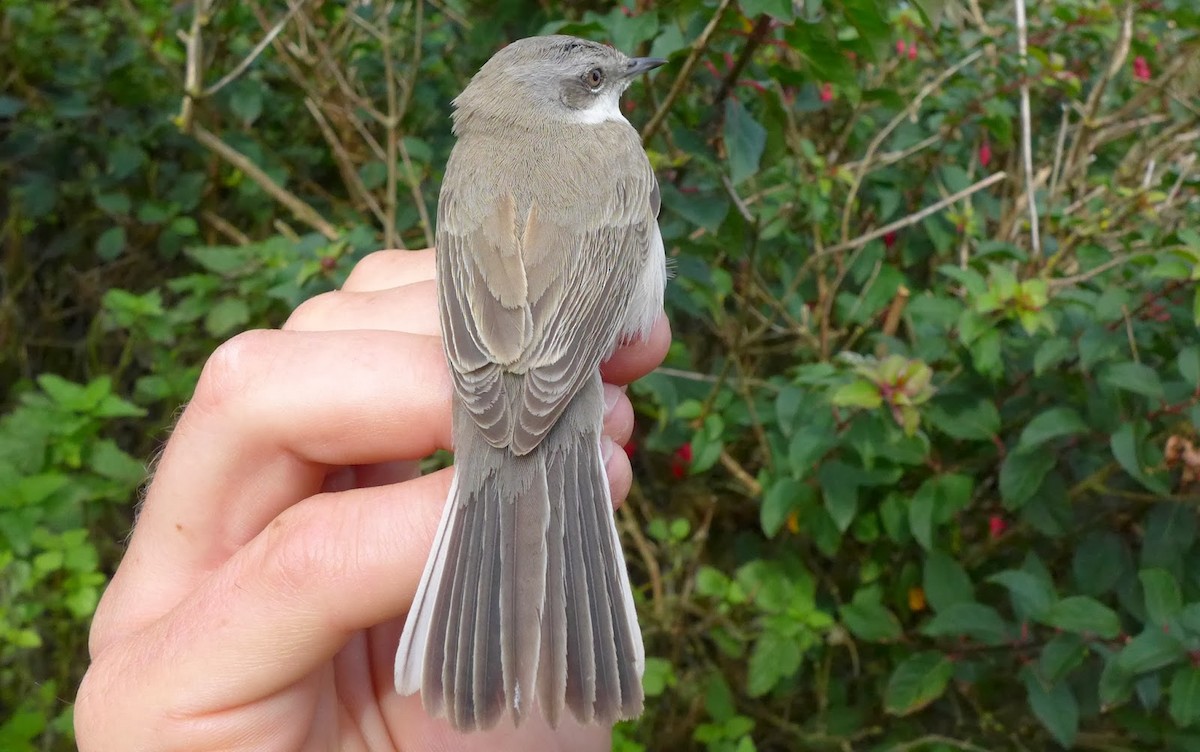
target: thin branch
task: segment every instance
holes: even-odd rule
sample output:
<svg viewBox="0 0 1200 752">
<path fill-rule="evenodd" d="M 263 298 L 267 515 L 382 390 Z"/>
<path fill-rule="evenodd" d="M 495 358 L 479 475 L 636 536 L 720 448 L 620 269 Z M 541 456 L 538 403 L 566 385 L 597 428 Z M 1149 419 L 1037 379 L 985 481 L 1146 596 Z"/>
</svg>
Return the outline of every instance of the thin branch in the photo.
<svg viewBox="0 0 1200 752">
<path fill-rule="evenodd" d="M 982 50 L 976 50 L 940 74 L 920 91 L 917 96 L 882 129 L 878 132 L 869 145 L 866 154 L 860 162 L 850 189 L 846 198 L 843 212 L 841 237 L 844 246 L 848 238 L 850 219 L 857 194 L 868 167 L 885 139 L 905 120 L 916 113 L 924 99 L 934 92 L 946 81 L 982 55 Z"/>
<path fill-rule="evenodd" d="M 668 111 L 682 91 L 694 69 L 726 11 L 732 5 L 732 0 L 721 0 L 708 23 L 692 45 L 690 52 L 674 81 L 665 98 L 643 130 L 642 139 L 643 144 L 647 143 L 663 125 Z"/>
<path fill-rule="evenodd" d="M 340 235 L 336 228 L 321 216 L 317 210 L 277 183 L 264 171 L 248 158 L 230 146 L 198 123 L 193 123 L 190 132 L 199 143 L 212 151 L 232 166 L 241 171 L 269 195 L 290 210 L 295 217 L 316 230 L 329 240 L 336 240 Z"/>
<path fill-rule="evenodd" d="M 227 85 L 242 75 L 283 30 L 296 13 L 303 8 L 307 0 L 300 0 L 289 4 L 289 10 L 268 32 L 255 46 L 243 60 L 228 73 L 214 84 L 203 91 L 201 98 L 207 98 L 217 93 Z"/>
<path fill-rule="evenodd" d="M 1122 265 L 1134 259 L 1153 255 L 1148 253 L 1132 253 L 1117 256 L 1089 270 L 1075 275 L 1047 280 L 1047 285 L 1053 289 L 1071 286 L 1088 281 L 1114 268 Z"/>
<path fill-rule="evenodd" d="M 860 247 L 889 233 L 914 224 L 950 205 L 974 193 L 989 187 L 1007 177 L 1006 172 L 997 172 L 919 211 L 851 240 L 827 247 L 810 257 L 809 261 L 818 256 L 825 256 Z"/>
<path fill-rule="evenodd" d="M 1022 156 L 1026 183 L 1027 205 L 1030 219 L 1031 251 L 1034 258 L 1041 258 L 1041 249 L 1033 166 L 1032 160 L 1030 98 L 1027 71 L 1027 29 L 1025 0 L 1015 0 L 1017 28 L 1019 61 L 1021 69 L 1020 100 L 1020 113 L 1022 132 Z"/>
</svg>

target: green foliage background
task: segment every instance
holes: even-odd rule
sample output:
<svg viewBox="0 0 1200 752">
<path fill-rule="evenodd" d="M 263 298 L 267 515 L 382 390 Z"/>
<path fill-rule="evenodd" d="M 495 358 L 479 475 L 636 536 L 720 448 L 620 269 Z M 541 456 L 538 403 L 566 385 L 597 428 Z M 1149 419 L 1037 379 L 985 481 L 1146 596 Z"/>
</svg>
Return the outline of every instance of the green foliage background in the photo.
<svg viewBox="0 0 1200 752">
<path fill-rule="evenodd" d="M 0 0 L 0 536 L 0 750 L 71 749 L 70 699 L 86 663 L 86 625 L 128 534 L 146 459 L 153 455 L 212 348 L 239 329 L 278 325 L 297 302 L 339 283 L 356 260 L 375 248 L 428 246 L 441 170 L 450 147 L 449 101 L 494 49 L 519 36 L 560 29 L 672 61 L 626 96 L 663 184 L 662 228 L 677 271 L 667 297 L 676 340 L 665 367 L 634 387 L 642 425 L 633 454 L 638 483 L 620 517 L 648 646 L 646 716 L 617 730 L 616 749 L 801 750 L 1200 749 L 1200 548 L 1197 544 L 1200 407 L 1200 198 L 1195 144 L 1200 136 L 1200 14 L 1192 0 L 1030 2 L 1025 64 L 1012 3 L 989 0 L 677 0 L 673 2 L 309 2 L 170 3 L 159 0 Z M 1031 176 L 1023 167 L 1021 89 L 1030 93 Z M 1032 185 L 1038 243 L 1027 197 Z"/>
</svg>

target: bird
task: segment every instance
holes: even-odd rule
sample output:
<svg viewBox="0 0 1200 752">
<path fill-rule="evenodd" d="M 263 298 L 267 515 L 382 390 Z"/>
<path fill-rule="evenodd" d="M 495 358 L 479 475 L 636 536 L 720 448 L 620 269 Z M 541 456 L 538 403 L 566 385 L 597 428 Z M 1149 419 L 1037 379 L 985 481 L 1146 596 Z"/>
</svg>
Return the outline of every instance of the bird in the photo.
<svg viewBox="0 0 1200 752">
<path fill-rule="evenodd" d="M 444 348 L 454 389 L 452 427 L 456 471 L 439 526 L 400 640 L 395 663 L 395 687 L 402 696 L 420 692 L 425 710 L 463 732 L 493 728 L 507 713 L 517 726 L 537 708 L 552 728 L 569 712 L 581 723 L 611 724 L 643 712 L 645 651 L 613 511 L 600 438 L 605 405 L 599 366 L 621 345 L 647 338 L 662 311 L 668 269 L 659 225 L 660 189 L 638 133 L 621 112 L 621 95 L 636 77 L 667 62 L 662 58 L 631 57 L 605 44 L 566 35 L 546 35 L 516 40 L 490 57 L 451 105 L 454 141 L 439 195 L 436 225 L 436 284 Z"/>
</svg>

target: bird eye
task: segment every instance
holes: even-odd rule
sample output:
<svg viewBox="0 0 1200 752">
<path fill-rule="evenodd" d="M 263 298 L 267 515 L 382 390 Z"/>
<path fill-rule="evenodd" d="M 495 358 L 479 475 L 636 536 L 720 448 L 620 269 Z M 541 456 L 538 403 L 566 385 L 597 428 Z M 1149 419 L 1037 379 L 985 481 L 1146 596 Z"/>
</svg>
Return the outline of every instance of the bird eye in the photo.
<svg viewBox="0 0 1200 752">
<path fill-rule="evenodd" d="M 602 69 L 598 67 L 590 70 L 584 77 L 584 83 L 593 89 L 597 88 L 604 82 L 604 73 Z"/>
</svg>

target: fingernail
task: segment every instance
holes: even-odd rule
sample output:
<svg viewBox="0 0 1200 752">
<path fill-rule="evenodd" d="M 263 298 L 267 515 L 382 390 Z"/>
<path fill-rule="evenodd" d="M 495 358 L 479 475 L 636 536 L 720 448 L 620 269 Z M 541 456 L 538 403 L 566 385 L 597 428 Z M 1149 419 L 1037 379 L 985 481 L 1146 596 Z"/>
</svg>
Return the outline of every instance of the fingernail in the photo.
<svg viewBox="0 0 1200 752">
<path fill-rule="evenodd" d="M 605 410 L 605 415 L 611 414 L 622 392 L 620 388 L 606 383 L 604 386 Z"/>
<path fill-rule="evenodd" d="M 607 465 L 613 454 L 616 448 L 615 442 L 609 436 L 602 436 L 602 446 L 601 444 L 603 463 Z"/>
</svg>

